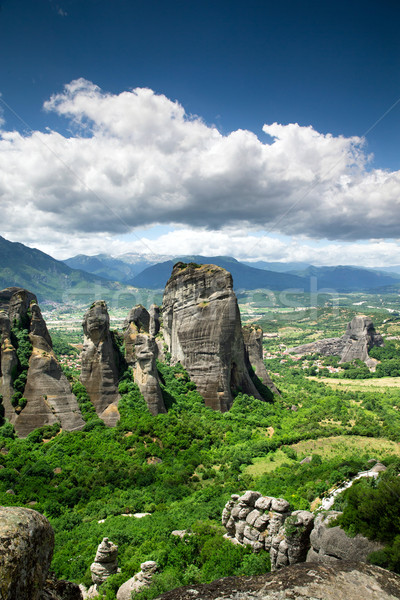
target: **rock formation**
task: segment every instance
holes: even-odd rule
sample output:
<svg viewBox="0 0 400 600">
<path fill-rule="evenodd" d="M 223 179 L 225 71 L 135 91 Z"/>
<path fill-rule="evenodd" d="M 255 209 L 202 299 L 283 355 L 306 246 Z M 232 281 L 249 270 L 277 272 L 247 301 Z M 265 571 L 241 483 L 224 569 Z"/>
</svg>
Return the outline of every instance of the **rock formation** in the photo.
<svg viewBox="0 0 400 600">
<path fill-rule="evenodd" d="M 0 597 L 5 600 L 38 600 L 45 583 L 47 574 L 50 564 L 54 547 L 54 534 L 49 522 L 45 517 L 30 509 L 14 507 L 10 508 L 0 507 Z"/>
<path fill-rule="evenodd" d="M 263 331 L 261 327 L 257 325 L 245 325 L 242 329 L 245 347 L 250 365 L 254 368 L 256 375 L 265 386 L 269 388 L 271 392 L 279 394 L 278 390 L 272 381 L 266 369 L 263 359 L 263 348 L 262 344 L 263 336 Z"/>
<path fill-rule="evenodd" d="M 133 370 L 134 381 L 137 383 L 151 413 L 155 415 L 166 412 L 160 386 L 156 364 L 156 358 L 158 354 L 158 349 L 153 332 L 159 329 L 159 323 L 158 314 L 155 306 L 152 307 L 151 314 L 140 304 L 132 309 L 124 325 L 125 330 L 124 335 L 126 358 L 127 363 L 132 366 Z"/>
<path fill-rule="evenodd" d="M 341 561 L 334 565 L 325 565 L 313 563 L 302 563 L 290 566 L 275 573 L 258 576 L 233 577 L 223 578 L 208 584 L 187 586 L 170 591 L 161 595 L 158 600 L 192 600 L 196 598 L 203 600 L 338 600 L 395 600 L 400 598 L 400 576 L 378 567 L 361 563 Z"/>
<path fill-rule="evenodd" d="M 239 311 L 230 273 L 224 269 L 213 265 L 202 265 L 177 263 L 166 286 L 163 301 L 163 333 L 173 363 L 180 362 L 187 371 L 191 379 L 196 383 L 199 393 L 204 397 L 206 406 L 226 412 L 232 406 L 234 392 L 240 389 L 247 394 L 262 399 L 249 374 L 249 366 L 245 351 Z"/>
<path fill-rule="evenodd" d="M 80 429 L 85 426 L 75 397 L 72 393 L 70 385 L 52 349 L 52 341 L 35 296 L 26 290 L 19 288 L 9 288 L 0 292 L 1 363 L 1 390 L 6 416 L 14 425 L 17 432 L 21 437 L 25 437 L 36 428 L 60 422 L 62 428 L 69 431 Z M 18 342 L 15 332 L 29 332 L 29 339 L 32 349 L 29 361 L 27 356 L 21 357 Z M 22 371 L 18 378 L 20 394 L 27 401 L 18 406 L 14 399 L 16 390 L 14 384 L 18 371 Z M 26 379 L 20 379 L 23 374 Z M 17 329 L 11 330 L 14 325 Z"/>
<path fill-rule="evenodd" d="M 107 538 L 103 538 L 102 542 L 99 545 L 93 562 L 90 567 L 92 580 L 95 585 L 100 585 L 106 581 L 109 576 L 117 573 L 118 569 L 117 554 L 118 556 L 118 547 Z"/>
<path fill-rule="evenodd" d="M 153 561 L 146 561 L 140 565 L 141 571 L 123 584 L 119 589 L 116 596 L 117 600 L 131 600 L 133 593 L 137 593 L 142 589 L 151 585 L 153 575 L 157 571 L 158 567 L 157 563 Z"/>
<path fill-rule="evenodd" d="M 99 417 L 109 426 L 114 426 L 119 419 L 118 404 L 119 399 L 118 386 L 118 368 L 119 360 L 110 330 L 109 317 L 105 301 L 95 301 L 86 313 L 82 324 L 84 335 L 84 343 L 81 357 L 82 365 L 80 381 L 85 387 Z"/>
<path fill-rule="evenodd" d="M 307 354 L 318 353 L 327 356 L 341 356 L 340 363 L 349 362 L 358 359 L 367 363 L 371 360 L 369 357 L 368 352 L 373 346 L 383 346 L 383 339 L 381 335 L 376 332 L 372 320 L 368 317 L 360 315 L 355 317 L 348 323 L 346 332 L 341 338 L 329 338 L 298 346 L 290 349 L 289 352 L 293 354 Z"/>
<path fill-rule="evenodd" d="M 310 562 L 331 562 L 337 560 L 366 561 L 368 555 L 372 552 L 377 551 L 382 549 L 383 545 L 375 541 L 372 541 L 359 534 L 353 537 L 349 537 L 344 530 L 337 526 L 333 527 L 328 526 L 329 522 L 341 513 L 334 511 L 329 511 L 329 513 L 321 513 L 317 515 L 310 537 L 311 548 L 308 552 L 306 560 Z"/>
<path fill-rule="evenodd" d="M 313 513 L 304 510 L 290 511 L 287 500 L 263 496 L 259 492 L 247 491 L 242 496 L 232 495 L 222 512 L 222 523 L 228 533 L 224 536 L 235 544 L 250 545 L 255 553 L 264 550 L 270 552 L 271 566 L 272 571 L 294 564 L 307 561 L 312 562 L 330 562 L 334 560 L 357 561 L 365 561 L 371 552 L 382 549 L 382 545 L 370 540 L 359 534 L 351 538 L 339 527 L 328 527 L 328 523 L 341 513 L 331 511 L 319 514 L 315 517 Z"/>
</svg>

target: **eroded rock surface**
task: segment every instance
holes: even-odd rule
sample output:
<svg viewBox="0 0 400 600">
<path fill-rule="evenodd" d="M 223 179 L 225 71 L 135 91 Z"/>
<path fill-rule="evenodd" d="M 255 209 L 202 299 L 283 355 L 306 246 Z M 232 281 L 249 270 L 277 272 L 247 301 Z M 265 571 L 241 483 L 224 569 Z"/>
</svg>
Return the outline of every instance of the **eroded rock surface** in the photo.
<svg viewBox="0 0 400 600">
<path fill-rule="evenodd" d="M 11 507 L 0 507 L 0 597 L 5 600 L 38 600 L 45 583 L 52 556 L 54 545 L 54 533 L 48 520 L 37 512 L 30 509 Z"/>
<path fill-rule="evenodd" d="M 117 353 L 110 330 L 109 317 L 105 301 L 95 301 L 86 313 L 82 324 L 84 333 L 84 343 L 81 357 L 82 365 L 80 380 L 85 387 L 99 417 L 109 426 L 114 426 L 119 419 L 118 404 L 119 399 L 118 386 L 118 358 Z"/>
<path fill-rule="evenodd" d="M 213 265 L 201 265 L 177 263 L 166 286 L 163 301 L 163 333 L 173 363 L 181 362 L 192 380 L 196 383 L 199 393 L 204 397 L 206 406 L 217 410 L 226 411 L 231 407 L 233 400 L 232 392 L 240 388 L 246 394 L 262 399 L 249 374 L 249 367 L 246 357 L 239 311 L 230 273 L 224 269 Z"/>
<path fill-rule="evenodd" d="M 257 325 L 246 325 L 242 328 L 245 347 L 250 364 L 254 368 L 256 376 L 260 379 L 261 382 L 271 390 L 271 392 L 279 394 L 279 392 L 269 375 L 266 369 L 263 359 L 263 348 L 262 344 L 263 336 L 263 331 L 261 327 Z"/>
<path fill-rule="evenodd" d="M 370 540 L 359 534 L 353 537 L 349 537 L 340 527 L 328 527 L 329 522 L 341 513 L 334 511 L 329 511 L 329 513 L 321 513 L 317 515 L 310 537 L 311 547 L 307 555 L 307 561 L 318 562 L 330 562 L 338 560 L 357 561 L 366 561 L 368 555 L 372 552 L 382 549 L 382 544 Z"/>
<path fill-rule="evenodd" d="M 123 584 L 119 589 L 116 596 L 117 600 L 131 600 L 133 594 L 137 593 L 142 589 L 151 585 L 153 575 L 157 571 L 158 567 L 157 563 L 153 561 L 146 561 L 140 565 L 141 571 Z"/>
<path fill-rule="evenodd" d="M 295 354 L 303 354 L 318 353 L 327 356 L 341 356 L 340 363 L 349 362 L 358 359 L 368 363 L 373 360 L 369 358 L 368 351 L 375 346 L 383 346 L 383 339 L 381 335 L 376 332 L 372 320 L 368 317 L 362 315 L 358 315 L 349 322 L 345 334 L 339 338 L 328 338 L 324 340 L 320 340 L 307 344 L 291 348 L 289 352 Z"/>
<path fill-rule="evenodd" d="M 19 288 L 9 288 L 0 292 L 1 364 L 1 389 L 6 417 L 13 423 L 18 434 L 23 438 L 36 428 L 60 422 L 62 428 L 69 431 L 81 429 L 84 425 L 76 398 L 71 391 L 71 387 L 53 351 L 51 338 L 34 295 L 26 290 Z M 26 382 L 21 392 L 26 401 L 26 406 L 12 406 L 11 401 L 16 391 L 14 383 L 20 364 L 18 358 L 18 341 L 10 329 L 16 325 L 19 330 L 29 332 L 29 340 L 32 346 L 32 351 L 25 369 Z"/>
<path fill-rule="evenodd" d="M 156 360 L 158 353 L 158 349 L 153 332 L 159 329 L 159 320 L 155 305 L 152 306 L 151 315 L 143 306 L 139 305 L 131 310 L 124 326 L 125 328 L 124 335 L 126 358 L 127 363 L 132 366 L 134 379 L 143 395 L 150 412 L 154 415 L 166 412 L 161 390 L 156 364 Z"/>
<path fill-rule="evenodd" d="M 118 547 L 107 538 L 103 538 L 102 542 L 99 544 L 94 561 L 90 567 L 92 580 L 95 585 L 100 585 L 106 581 L 109 576 L 117 573 L 118 569 L 118 563 L 117 559 L 118 551 Z"/>
<path fill-rule="evenodd" d="M 313 563 L 301 563 L 287 567 L 276 573 L 253 577 L 230 577 L 217 580 L 209 584 L 194 586 L 192 585 L 176 589 L 161 595 L 159 600 L 192 600 L 196 598 L 203 600 L 215 600 L 219 599 L 234 600 L 395 600 L 400 598 L 400 576 L 375 566 L 362 563 L 346 562 L 342 561 L 332 565 Z"/>
</svg>

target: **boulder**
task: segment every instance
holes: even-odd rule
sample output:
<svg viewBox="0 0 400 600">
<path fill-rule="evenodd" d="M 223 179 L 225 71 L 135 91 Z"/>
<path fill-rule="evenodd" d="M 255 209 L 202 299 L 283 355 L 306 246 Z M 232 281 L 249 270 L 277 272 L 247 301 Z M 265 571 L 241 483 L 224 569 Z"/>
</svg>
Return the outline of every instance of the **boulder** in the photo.
<svg viewBox="0 0 400 600">
<path fill-rule="evenodd" d="M 230 273 L 219 266 L 177 263 L 174 267 L 170 278 L 167 283 L 163 299 L 163 329 L 165 341 L 171 356 L 171 363 L 180 362 L 196 385 L 199 392 L 204 398 L 206 406 L 223 412 L 229 410 L 233 401 L 233 392 L 240 388 L 243 392 L 263 400 L 249 374 L 249 364 L 245 349 L 239 311 Z"/>
<path fill-rule="evenodd" d="M 84 343 L 81 356 L 82 364 L 80 381 L 85 387 L 99 417 L 109 426 L 114 426 L 119 419 L 118 404 L 119 399 L 118 386 L 118 370 L 119 358 L 110 330 L 110 323 L 106 303 L 102 301 L 95 301 L 85 314 L 82 325 L 84 334 Z"/>
<path fill-rule="evenodd" d="M 54 533 L 48 520 L 34 510 L 16 507 L 0 507 L 0 598 L 7 600 L 38 600 L 45 583 L 52 556 L 54 545 Z"/>
<path fill-rule="evenodd" d="M 245 347 L 248 357 L 249 362 L 254 368 L 256 375 L 265 386 L 269 388 L 272 393 L 279 394 L 279 392 L 269 375 L 266 369 L 263 359 L 263 348 L 262 344 L 263 336 L 263 329 L 258 325 L 246 325 L 242 328 Z"/>
</svg>

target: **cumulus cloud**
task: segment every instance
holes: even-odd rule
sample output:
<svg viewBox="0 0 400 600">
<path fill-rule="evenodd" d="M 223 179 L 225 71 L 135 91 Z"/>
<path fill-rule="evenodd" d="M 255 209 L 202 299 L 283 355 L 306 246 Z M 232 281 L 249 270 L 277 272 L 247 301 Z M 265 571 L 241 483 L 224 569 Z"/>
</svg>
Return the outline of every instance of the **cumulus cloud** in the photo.
<svg viewBox="0 0 400 600">
<path fill-rule="evenodd" d="M 399 237 L 400 173 L 369 169 L 362 138 L 321 134 L 309 126 L 264 124 L 265 141 L 260 141 L 254 133 L 239 129 L 225 136 L 199 118 L 187 115 L 180 104 L 150 90 L 139 88 L 117 94 L 106 93 L 89 81 L 78 79 L 65 86 L 63 92 L 53 96 L 44 104 L 44 108 L 70 120 L 72 133 L 68 136 L 52 131 L 22 135 L 18 132 L 2 131 L 0 138 L 0 194 L 3 218 L 9 232 L 32 237 L 33 232 L 50 232 L 61 239 L 65 236 L 119 235 L 140 227 L 161 223 L 170 223 L 202 229 L 254 228 L 291 235 L 344 240 Z"/>
</svg>

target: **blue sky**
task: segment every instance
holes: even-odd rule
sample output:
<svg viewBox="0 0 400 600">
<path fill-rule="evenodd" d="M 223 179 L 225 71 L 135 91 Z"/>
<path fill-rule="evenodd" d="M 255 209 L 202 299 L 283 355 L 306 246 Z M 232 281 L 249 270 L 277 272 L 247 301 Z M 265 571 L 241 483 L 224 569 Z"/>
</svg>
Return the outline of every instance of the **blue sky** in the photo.
<svg viewBox="0 0 400 600">
<path fill-rule="evenodd" d="M 383 265 L 399 263 L 400 119 L 400 37 L 398 33 L 400 6 L 397 1 L 345 1 L 193 0 L 0 0 L 0 91 L 1 95 L 0 184 L 4 237 L 35 246 L 59 258 L 82 252 L 128 252 L 232 254 L 238 258 L 274 260 L 306 260 L 318 264 L 354 263 Z M 131 92 L 147 87 L 152 93 Z"/>
</svg>

